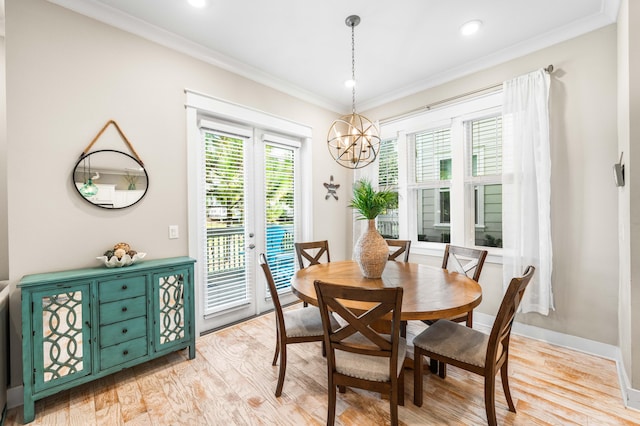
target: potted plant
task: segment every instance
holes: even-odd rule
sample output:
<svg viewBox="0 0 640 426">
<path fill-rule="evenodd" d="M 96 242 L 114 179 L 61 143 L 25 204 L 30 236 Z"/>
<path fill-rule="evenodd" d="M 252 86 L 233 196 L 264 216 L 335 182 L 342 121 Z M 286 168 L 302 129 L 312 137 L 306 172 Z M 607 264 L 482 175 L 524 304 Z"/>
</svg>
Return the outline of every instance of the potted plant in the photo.
<svg viewBox="0 0 640 426">
<path fill-rule="evenodd" d="M 389 249 L 386 242 L 375 227 L 375 218 L 397 204 L 397 193 L 386 189 L 375 190 L 369 180 L 363 178 L 356 181 L 353 186 L 353 197 L 349 206 L 357 211 L 359 215 L 358 220 L 368 220 L 368 228 L 360 237 L 354 246 L 354 259 L 360 267 L 363 276 L 370 278 L 380 278 L 388 260 Z"/>
</svg>

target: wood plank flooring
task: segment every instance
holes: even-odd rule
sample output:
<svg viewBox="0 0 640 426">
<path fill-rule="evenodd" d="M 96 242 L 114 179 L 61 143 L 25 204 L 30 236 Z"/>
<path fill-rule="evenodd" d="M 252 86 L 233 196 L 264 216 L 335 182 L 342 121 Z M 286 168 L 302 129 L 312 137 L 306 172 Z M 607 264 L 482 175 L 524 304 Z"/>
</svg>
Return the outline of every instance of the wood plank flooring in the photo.
<svg viewBox="0 0 640 426">
<path fill-rule="evenodd" d="M 289 345 L 287 371 L 282 397 L 274 397 L 278 368 L 271 365 L 275 342 L 275 321 L 272 313 L 198 338 L 196 359 L 188 361 L 186 351 L 181 351 L 36 402 L 36 418 L 32 425 L 320 425 L 326 424 L 326 366 L 319 343 Z M 618 381 L 615 362 L 513 335 L 510 360 L 510 385 L 517 413 L 509 413 L 499 382 L 496 387 L 496 408 L 499 424 L 509 425 L 640 425 L 640 412 L 624 407 Z M 413 405 L 413 371 L 407 370 L 405 378 L 405 407 L 399 407 L 399 423 L 407 425 L 486 425 L 482 379 L 449 365 L 446 381 L 431 373 L 424 376 L 424 405 L 420 408 Z M 376 394 L 349 388 L 346 394 L 338 394 L 336 425 L 358 425 L 389 424 L 388 402 Z M 22 406 L 9 410 L 5 425 L 22 424 Z M 419 332 L 422 325 L 410 321 L 409 335 Z"/>
</svg>

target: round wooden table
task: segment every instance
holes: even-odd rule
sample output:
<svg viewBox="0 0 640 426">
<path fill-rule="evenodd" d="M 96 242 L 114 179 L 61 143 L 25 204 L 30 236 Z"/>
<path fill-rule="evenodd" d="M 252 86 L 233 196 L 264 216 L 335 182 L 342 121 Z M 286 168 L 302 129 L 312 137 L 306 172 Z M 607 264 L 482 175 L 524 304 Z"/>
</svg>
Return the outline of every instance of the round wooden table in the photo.
<svg viewBox="0 0 640 426">
<path fill-rule="evenodd" d="M 482 299 L 481 287 L 477 282 L 461 274 L 437 267 L 414 263 L 388 261 L 381 279 L 369 279 L 363 277 L 355 261 L 338 261 L 309 266 L 296 272 L 291 281 L 292 291 L 302 300 L 318 306 L 314 284 L 315 280 L 344 285 L 374 288 L 403 287 L 403 298 L 401 318 L 403 321 L 448 318 L 469 312 L 479 305 Z M 360 306 L 356 304 L 347 306 L 356 309 Z M 365 304 L 362 309 L 367 309 Z"/>
</svg>

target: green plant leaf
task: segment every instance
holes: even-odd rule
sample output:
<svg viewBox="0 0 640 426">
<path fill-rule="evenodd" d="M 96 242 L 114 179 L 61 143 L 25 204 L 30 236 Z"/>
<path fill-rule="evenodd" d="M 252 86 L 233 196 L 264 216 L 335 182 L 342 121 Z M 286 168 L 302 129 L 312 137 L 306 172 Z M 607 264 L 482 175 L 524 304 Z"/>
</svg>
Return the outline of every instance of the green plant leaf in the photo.
<svg viewBox="0 0 640 426">
<path fill-rule="evenodd" d="M 359 220 L 369 220 L 374 219 L 379 215 L 383 213 L 388 209 L 397 205 L 397 193 L 393 191 L 385 189 L 376 191 L 369 180 L 362 178 L 355 182 L 353 188 L 353 197 L 349 206 L 357 211 L 360 215 Z"/>
</svg>

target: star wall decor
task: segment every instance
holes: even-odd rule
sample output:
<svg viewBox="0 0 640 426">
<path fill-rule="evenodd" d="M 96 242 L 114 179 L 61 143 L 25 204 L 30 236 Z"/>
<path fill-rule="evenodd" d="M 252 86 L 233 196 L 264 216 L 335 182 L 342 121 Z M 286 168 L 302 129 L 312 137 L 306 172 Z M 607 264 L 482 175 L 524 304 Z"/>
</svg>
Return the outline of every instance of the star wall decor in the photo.
<svg viewBox="0 0 640 426">
<path fill-rule="evenodd" d="M 330 183 L 325 183 L 323 184 L 327 190 L 328 191 L 325 197 L 325 200 L 330 199 L 328 198 L 332 197 L 336 200 L 338 200 L 338 196 L 336 192 L 336 191 L 340 186 L 340 184 L 334 184 L 334 179 L 332 174 L 330 177 Z"/>
</svg>

